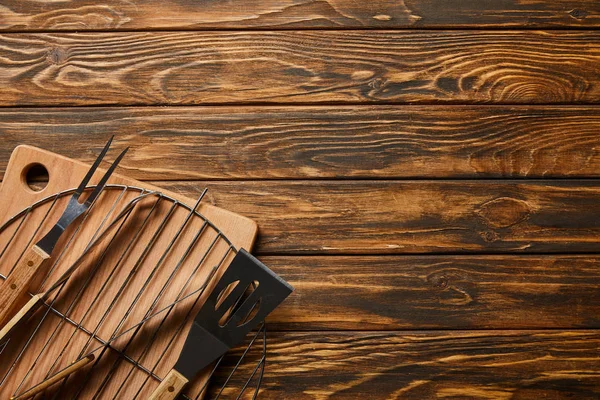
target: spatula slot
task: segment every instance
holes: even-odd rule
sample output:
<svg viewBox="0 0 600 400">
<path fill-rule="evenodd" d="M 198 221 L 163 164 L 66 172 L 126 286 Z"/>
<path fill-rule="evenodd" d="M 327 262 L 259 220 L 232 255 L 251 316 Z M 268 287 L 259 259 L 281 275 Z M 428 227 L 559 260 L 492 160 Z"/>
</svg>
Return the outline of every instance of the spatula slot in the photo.
<svg viewBox="0 0 600 400">
<path fill-rule="evenodd" d="M 239 283 L 240 282 L 238 279 L 237 281 L 231 282 L 226 288 L 221 291 L 217 298 L 215 309 L 215 312 L 219 308 L 225 299 L 227 294 L 231 293 Z"/>
<path fill-rule="evenodd" d="M 219 298 L 223 298 L 221 302 L 222 303 L 228 298 L 235 298 L 237 292 L 237 297 L 236 299 L 222 316 L 219 321 L 219 326 L 223 328 L 230 323 L 234 316 L 238 316 L 239 320 L 239 314 L 244 312 L 241 308 L 246 304 L 259 285 L 259 281 L 253 281 L 247 286 L 243 292 L 236 291 L 237 290 L 227 291 L 231 284 L 219 294 Z M 258 301 L 255 301 L 255 303 L 250 311 L 246 311 L 246 315 L 243 319 L 245 322 L 250 313 L 255 307 Z M 240 281 L 234 281 L 235 285 L 233 288 L 237 287 Z M 237 327 L 241 325 L 241 323 L 237 323 Z M 231 300 L 229 300 L 230 304 Z"/>
<path fill-rule="evenodd" d="M 260 308 L 261 300 L 260 298 L 258 301 L 256 301 L 244 318 L 240 320 L 237 324 L 238 328 L 239 327 L 248 323 L 252 321 L 256 316 Z"/>
</svg>

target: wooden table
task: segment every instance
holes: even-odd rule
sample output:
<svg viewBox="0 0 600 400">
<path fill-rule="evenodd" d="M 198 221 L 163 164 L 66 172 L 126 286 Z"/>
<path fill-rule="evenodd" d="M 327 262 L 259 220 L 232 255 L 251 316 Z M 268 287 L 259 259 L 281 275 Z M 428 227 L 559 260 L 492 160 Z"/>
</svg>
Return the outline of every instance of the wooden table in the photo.
<svg viewBox="0 0 600 400">
<path fill-rule="evenodd" d="M 600 3 L 596 0 L 554 1 L 356 0 L 106 1 L 49 2 L 6 0 L 0 10 L 0 168 L 4 169 L 12 148 L 21 143 L 39 146 L 90 163 L 109 136 L 117 133 L 116 147 L 132 146 L 120 172 L 193 197 L 208 185 L 213 203 L 256 219 L 261 229 L 256 254 L 295 285 L 297 292 L 269 320 L 269 362 L 260 399 L 414 399 L 437 398 L 500 399 L 598 399 L 600 394 L 600 88 Z"/>
</svg>

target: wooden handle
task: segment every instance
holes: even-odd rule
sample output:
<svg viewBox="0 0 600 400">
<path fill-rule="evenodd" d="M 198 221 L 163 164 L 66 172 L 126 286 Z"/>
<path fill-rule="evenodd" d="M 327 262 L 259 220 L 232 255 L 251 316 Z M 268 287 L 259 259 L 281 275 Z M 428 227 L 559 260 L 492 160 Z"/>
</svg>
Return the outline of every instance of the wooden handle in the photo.
<svg viewBox="0 0 600 400">
<path fill-rule="evenodd" d="M 188 379 L 177 371 L 173 369 L 169 373 L 154 392 L 153 392 L 149 398 L 149 400 L 172 400 L 176 399 L 183 389 L 184 386 L 189 382 Z"/>
<path fill-rule="evenodd" d="M 5 339 L 12 330 L 19 322 L 22 319 L 38 304 L 43 295 L 44 294 L 37 294 L 32 297 L 4 326 L 0 331 L 0 343 L 3 343 Z"/>
<path fill-rule="evenodd" d="M 12 272 L 0 287 L 0 324 L 4 325 L 10 318 L 15 310 L 15 305 L 26 293 L 32 280 L 42 265 L 50 256 L 36 245 L 32 246 L 19 261 Z"/>
<path fill-rule="evenodd" d="M 72 365 L 58 373 L 50 378 L 35 386 L 22 394 L 15 397 L 11 397 L 11 400 L 22 400 L 30 398 L 35 396 L 35 395 L 44 391 L 49 387 L 62 380 L 91 362 L 95 359 L 95 355 L 91 354 L 72 364 Z"/>
</svg>

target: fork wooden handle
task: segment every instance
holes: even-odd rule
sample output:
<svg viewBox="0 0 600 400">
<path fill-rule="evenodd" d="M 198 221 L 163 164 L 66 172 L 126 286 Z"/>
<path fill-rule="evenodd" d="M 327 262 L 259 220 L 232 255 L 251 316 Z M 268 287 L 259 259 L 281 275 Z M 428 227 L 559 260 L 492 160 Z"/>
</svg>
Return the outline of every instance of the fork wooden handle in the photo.
<svg viewBox="0 0 600 400">
<path fill-rule="evenodd" d="M 173 368 L 151 395 L 148 400 L 175 400 L 179 395 L 183 389 L 184 386 L 189 382 L 187 378 Z"/>
<path fill-rule="evenodd" d="M 51 256 L 35 245 L 27 250 L 14 269 L 0 287 L 0 326 L 5 325 L 11 318 L 19 301 L 26 293 L 32 280 L 43 264 Z"/>
<path fill-rule="evenodd" d="M 19 322 L 26 317 L 29 313 L 35 311 L 34 307 L 39 303 L 44 294 L 45 293 L 34 295 L 0 330 L 0 344 L 5 342 L 4 341 Z"/>
</svg>

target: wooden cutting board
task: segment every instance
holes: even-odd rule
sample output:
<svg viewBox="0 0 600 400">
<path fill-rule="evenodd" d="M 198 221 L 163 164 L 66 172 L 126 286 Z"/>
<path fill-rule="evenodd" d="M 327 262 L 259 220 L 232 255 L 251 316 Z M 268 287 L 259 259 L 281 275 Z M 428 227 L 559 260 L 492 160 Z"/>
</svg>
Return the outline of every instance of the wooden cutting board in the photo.
<svg viewBox="0 0 600 400">
<path fill-rule="evenodd" d="M 185 224 L 189 211 L 173 201 L 151 199 L 134 211 L 116 237 L 109 235 L 95 250 L 86 253 L 83 262 L 57 297 L 54 307 L 84 329 L 79 329 L 51 313 L 46 317 L 18 362 L 11 367 L 27 337 L 33 332 L 47 308 L 42 309 L 22 327 L 17 339 L 13 339 L 0 356 L 0 379 L 10 371 L 0 389 L 1 399 L 23 392 L 77 359 L 85 344 L 94 349 L 101 344 L 89 334 L 94 332 L 100 340 L 108 341 L 120 323 L 123 331 L 151 313 L 200 287 L 214 266 L 227 264 L 234 254 L 217 230 L 221 231 L 235 248 L 251 249 L 257 233 L 257 224 L 250 219 L 202 202 L 197 211 L 213 225 L 196 216 Z M 175 363 L 191 322 L 186 313 L 201 306 L 201 301 L 194 305 L 195 296 L 178 304 L 166 320 L 153 319 L 144 324 L 142 330 L 129 342 L 130 334 L 112 343 L 114 348 L 139 361 L 146 371 L 117 356 L 116 350 L 109 349 L 97 363 L 71 377 L 62 388 L 58 384 L 43 396 L 49 399 L 54 391 L 61 390 L 59 398 L 93 398 L 146 399 Z M 90 166 L 34 147 L 20 146 L 13 152 L 0 189 L 0 219 L 2 223 L 33 203 L 54 194 L 77 186 Z M 130 200 L 139 195 L 139 191 L 113 188 L 104 191 L 84 222 L 69 229 L 59 243 L 48 266 L 49 273 L 39 277 L 30 289 L 36 293 L 47 288 L 78 258 L 97 232 Z M 6 276 L 32 239 L 37 240 L 58 220 L 68 199 L 65 195 L 54 204 L 50 201 L 34 210 L 0 233 L 0 273 Z M 192 207 L 196 201 L 117 174 L 110 179 L 109 184 L 132 186 L 160 192 Z M 49 184 L 39 192 L 30 189 L 25 178 L 27 171 L 38 163 L 49 171 Z M 186 394 L 195 399 L 206 379 L 206 373 L 188 387 Z M 102 176 L 103 171 L 98 171 L 91 184 Z M 148 245 L 153 237 L 157 238 L 148 251 Z"/>
</svg>

